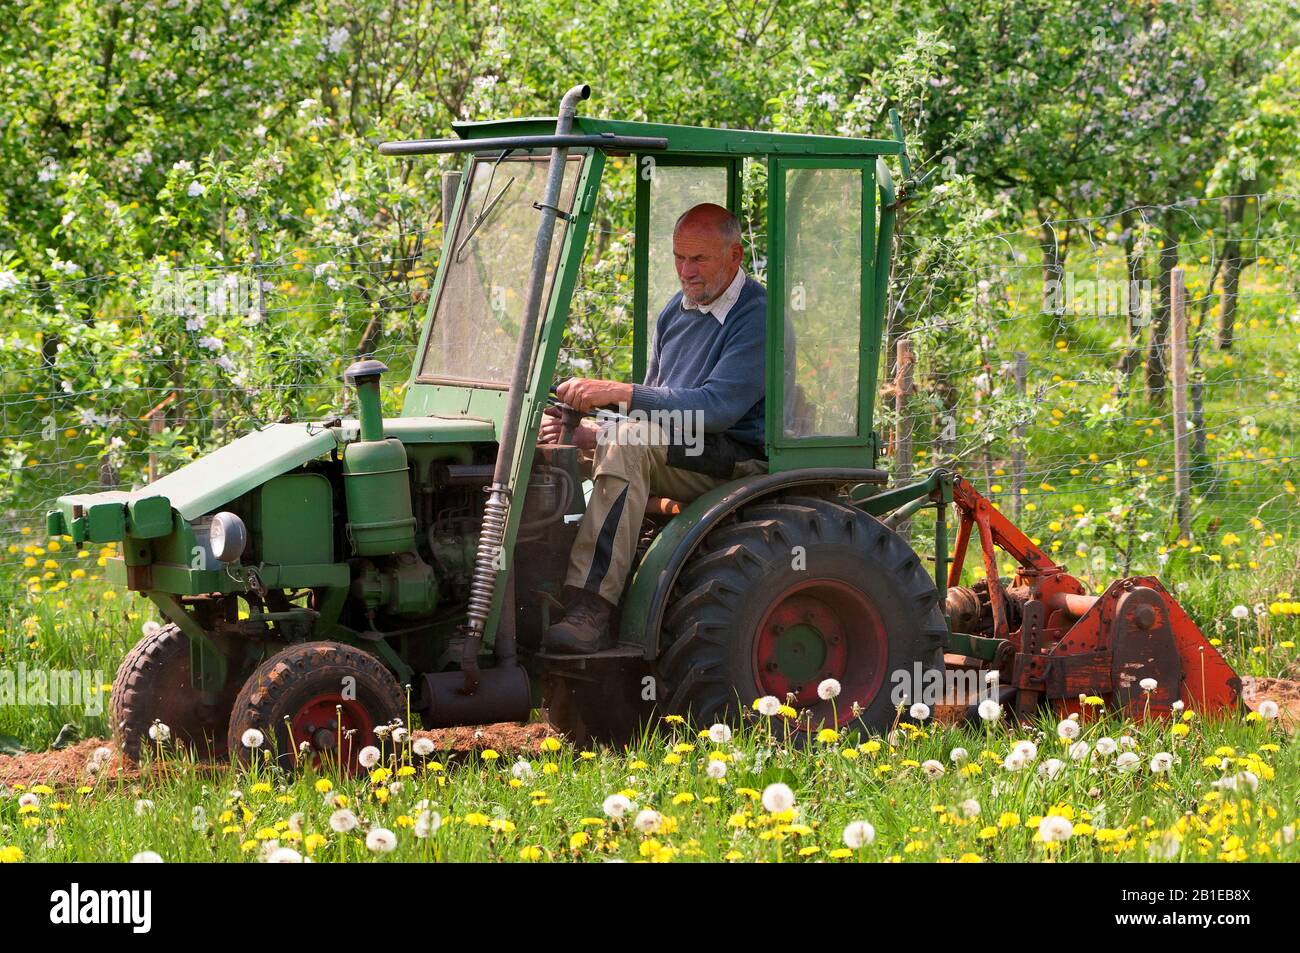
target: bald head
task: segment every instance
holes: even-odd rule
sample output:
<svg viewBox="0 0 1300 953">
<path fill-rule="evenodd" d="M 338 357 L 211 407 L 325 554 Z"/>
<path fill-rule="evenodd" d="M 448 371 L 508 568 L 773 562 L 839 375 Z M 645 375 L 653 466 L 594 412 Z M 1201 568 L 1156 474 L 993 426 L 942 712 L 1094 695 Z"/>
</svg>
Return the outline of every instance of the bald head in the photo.
<svg viewBox="0 0 1300 953">
<path fill-rule="evenodd" d="M 673 235 L 673 253 L 684 296 L 689 303 L 697 305 L 708 304 L 722 294 L 734 279 L 743 257 L 740 227 L 736 218 L 724 207 L 711 203 L 702 203 L 684 212 L 676 222 Z"/>
<path fill-rule="evenodd" d="M 728 209 L 713 203 L 703 203 L 690 208 L 680 216 L 675 224 L 674 233 L 684 229 L 695 231 L 711 230 L 720 238 L 729 243 L 741 243 L 741 229 L 737 219 Z"/>
</svg>

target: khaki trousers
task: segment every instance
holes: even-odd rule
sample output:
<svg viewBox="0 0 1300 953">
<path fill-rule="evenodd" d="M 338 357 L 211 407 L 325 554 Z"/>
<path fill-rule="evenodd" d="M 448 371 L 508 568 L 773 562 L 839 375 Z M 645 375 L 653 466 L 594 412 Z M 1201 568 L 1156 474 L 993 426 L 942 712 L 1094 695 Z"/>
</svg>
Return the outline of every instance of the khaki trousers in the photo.
<svg viewBox="0 0 1300 953">
<path fill-rule="evenodd" d="M 668 441 L 664 431 L 648 421 L 623 421 L 607 426 L 601 431 L 596 448 L 593 476 L 594 487 L 571 554 L 565 585 L 593 591 L 612 604 L 618 605 L 634 556 L 649 495 L 661 496 L 685 503 L 728 481 L 667 464 Z M 765 462 L 759 459 L 736 464 L 731 479 L 767 471 Z"/>
</svg>

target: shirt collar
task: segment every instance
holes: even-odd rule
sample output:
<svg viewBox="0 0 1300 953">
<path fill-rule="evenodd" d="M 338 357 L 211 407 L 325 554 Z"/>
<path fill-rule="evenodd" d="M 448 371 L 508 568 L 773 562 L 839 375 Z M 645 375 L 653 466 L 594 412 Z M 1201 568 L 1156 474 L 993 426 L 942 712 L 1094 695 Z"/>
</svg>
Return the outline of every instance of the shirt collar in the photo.
<svg viewBox="0 0 1300 953">
<path fill-rule="evenodd" d="M 703 305 L 689 304 L 684 297 L 681 306 L 683 310 L 696 310 L 714 316 L 720 324 L 724 323 L 726 317 L 738 299 L 745 283 L 746 275 L 743 268 L 738 268 L 735 276 L 725 291 L 710 303 Z"/>
</svg>

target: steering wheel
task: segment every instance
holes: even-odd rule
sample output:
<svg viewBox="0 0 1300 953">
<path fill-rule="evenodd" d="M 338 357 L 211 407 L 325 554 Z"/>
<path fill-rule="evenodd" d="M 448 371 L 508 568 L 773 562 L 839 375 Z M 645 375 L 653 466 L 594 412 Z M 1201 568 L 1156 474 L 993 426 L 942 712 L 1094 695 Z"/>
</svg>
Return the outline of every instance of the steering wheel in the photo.
<svg viewBox="0 0 1300 953">
<path fill-rule="evenodd" d="M 575 431 L 584 417 L 594 416 L 594 412 L 581 411 L 563 402 L 557 395 L 556 386 L 551 386 L 546 403 L 559 411 L 561 422 L 560 444 L 571 444 Z"/>
</svg>

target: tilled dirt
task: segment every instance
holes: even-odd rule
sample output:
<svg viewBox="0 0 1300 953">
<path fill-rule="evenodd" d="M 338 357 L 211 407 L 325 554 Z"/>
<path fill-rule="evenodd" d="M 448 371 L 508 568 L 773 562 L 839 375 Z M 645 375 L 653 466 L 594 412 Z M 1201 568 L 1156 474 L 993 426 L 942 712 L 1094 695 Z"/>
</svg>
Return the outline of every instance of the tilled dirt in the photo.
<svg viewBox="0 0 1300 953">
<path fill-rule="evenodd" d="M 43 783 L 55 788 L 86 784 L 139 779 L 140 767 L 123 759 L 116 751 L 112 742 L 101 739 L 88 739 L 61 750 L 0 756 L 0 790 L 20 785 L 29 786 Z M 433 741 L 439 752 L 434 756 L 453 757 L 489 748 L 505 754 L 536 750 L 542 740 L 557 733 L 545 723 L 526 724 L 502 723 L 477 727 L 465 727 L 413 732 L 415 738 L 426 737 Z M 101 747 L 109 748 L 113 753 L 95 772 L 89 768 L 95 750 Z"/>
<path fill-rule="evenodd" d="M 1258 710 L 1259 703 L 1269 698 L 1278 704 L 1279 710 L 1278 718 L 1281 724 L 1290 730 L 1300 727 L 1300 681 L 1277 678 L 1260 678 L 1247 676 L 1242 678 L 1243 688 L 1242 694 L 1244 702 L 1253 710 Z"/>
</svg>

